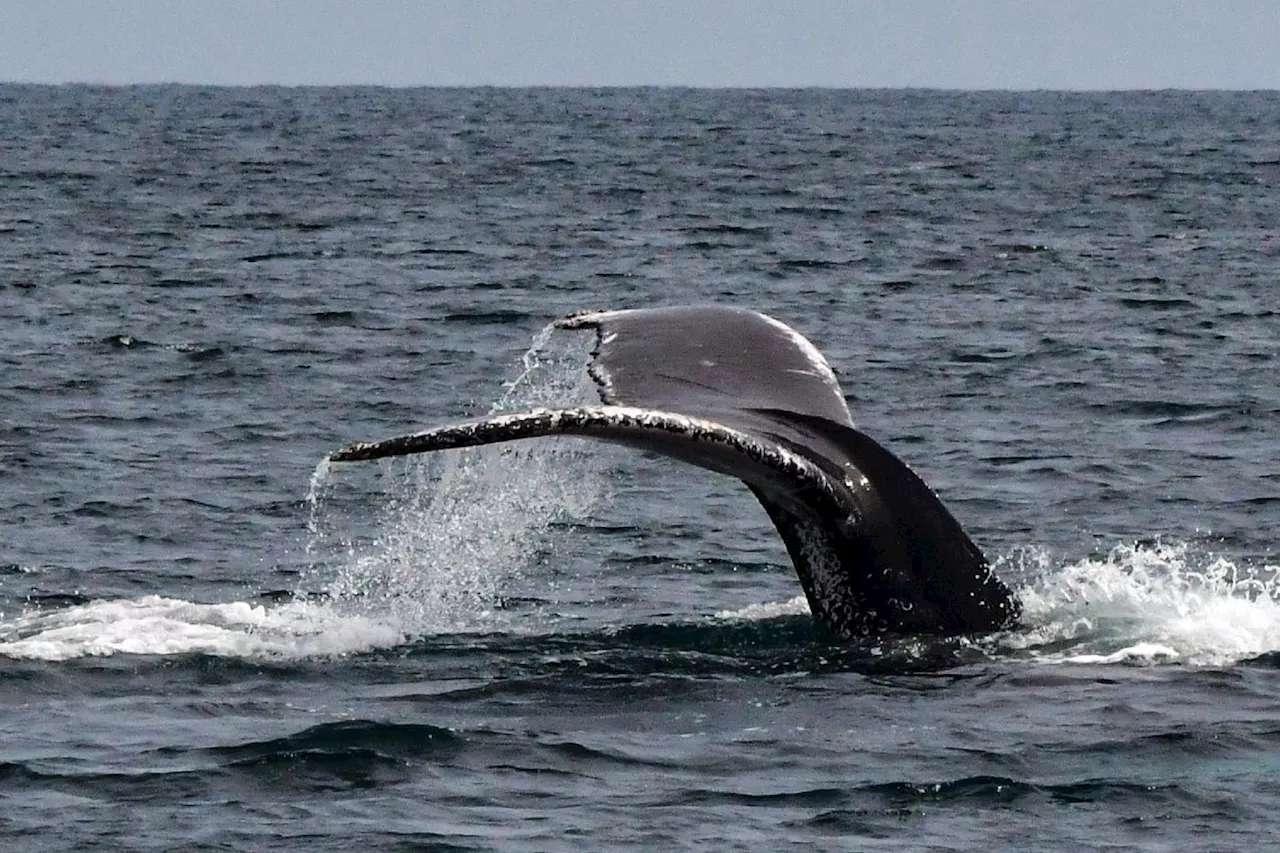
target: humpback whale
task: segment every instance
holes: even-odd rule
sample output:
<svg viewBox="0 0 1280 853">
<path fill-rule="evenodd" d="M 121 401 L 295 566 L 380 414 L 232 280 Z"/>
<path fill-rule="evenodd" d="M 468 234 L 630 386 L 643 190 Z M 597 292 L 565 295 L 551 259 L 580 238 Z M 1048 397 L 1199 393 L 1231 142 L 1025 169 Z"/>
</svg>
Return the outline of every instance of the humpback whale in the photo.
<svg viewBox="0 0 1280 853">
<path fill-rule="evenodd" d="M 588 370 L 598 389 L 601 405 L 546 408 L 497 415 L 372 442 L 354 442 L 328 456 L 334 462 L 365 460 L 553 435 L 579 436 L 644 449 L 743 480 L 763 506 L 785 544 L 816 621 L 835 636 L 848 639 L 883 633 L 972 634 L 1008 628 L 1019 616 L 1018 602 L 940 499 L 903 461 L 856 427 L 832 369 L 817 348 L 792 327 L 762 313 L 736 307 L 684 306 L 574 313 L 555 322 L 556 327 L 596 332 Z"/>
</svg>

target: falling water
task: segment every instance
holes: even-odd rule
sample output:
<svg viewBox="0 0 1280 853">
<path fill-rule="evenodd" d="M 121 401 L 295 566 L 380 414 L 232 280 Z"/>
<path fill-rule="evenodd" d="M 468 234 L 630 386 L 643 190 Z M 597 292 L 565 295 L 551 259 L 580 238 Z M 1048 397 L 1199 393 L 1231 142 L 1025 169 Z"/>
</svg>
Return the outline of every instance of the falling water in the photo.
<svg viewBox="0 0 1280 853">
<path fill-rule="evenodd" d="M 323 461 L 313 474 L 310 498 L 312 554 L 333 553 L 336 566 L 326 591 L 336 605 L 351 612 L 392 620 L 410 636 L 491 625 L 508 586 L 532 571 L 555 521 L 585 516 L 602 494 L 605 480 L 599 454 L 589 452 L 581 440 L 554 438 L 388 460 L 379 463 L 374 527 L 364 541 L 350 537 L 342 522 L 326 511 L 333 493 L 344 487 L 344 477 Z M 589 341 L 585 335 L 557 332 L 550 325 L 539 334 L 521 360 L 521 371 L 505 385 L 490 413 L 599 401 L 586 369 Z"/>
</svg>

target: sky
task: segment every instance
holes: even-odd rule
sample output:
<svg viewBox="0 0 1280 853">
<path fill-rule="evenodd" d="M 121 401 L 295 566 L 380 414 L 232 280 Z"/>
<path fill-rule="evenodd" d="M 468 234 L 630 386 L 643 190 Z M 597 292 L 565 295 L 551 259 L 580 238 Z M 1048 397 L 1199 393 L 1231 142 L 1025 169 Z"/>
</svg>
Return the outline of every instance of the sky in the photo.
<svg viewBox="0 0 1280 853">
<path fill-rule="evenodd" d="M 920 87 L 958 89 L 1280 89 L 1280 0 L 682 0 L 0 0 L 0 82 L 153 83 L 438 86 L 467 85 Z"/>
</svg>

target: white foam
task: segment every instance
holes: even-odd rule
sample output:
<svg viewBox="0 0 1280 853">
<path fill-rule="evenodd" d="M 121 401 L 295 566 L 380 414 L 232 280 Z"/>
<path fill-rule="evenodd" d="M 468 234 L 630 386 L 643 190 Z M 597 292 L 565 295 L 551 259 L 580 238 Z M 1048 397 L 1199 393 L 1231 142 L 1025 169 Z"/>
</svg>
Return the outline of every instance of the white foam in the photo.
<svg viewBox="0 0 1280 853">
<path fill-rule="evenodd" d="M 1088 665 L 1152 665 L 1173 663 L 1192 666 L 1223 666 L 1280 649 L 1280 566 L 1265 565 L 1249 569 L 1186 542 L 1115 546 L 1105 555 L 1055 567 L 1044 550 L 1025 550 L 1001 561 L 997 569 L 1007 577 L 1016 563 L 1039 579 L 1017 592 L 1024 608 L 1020 627 L 985 645 L 996 654 L 1042 663 Z M 810 612 L 804 595 L 787 600 L 757 604 L 714 613 L 716 620 L 764 620 Z"/>
<path fill-rule="evenodd" d="M 811 612 L 804 594 L 793 598 L 783 601 L 747 605 L 736 609 L 719 611 L 714 614 L 714 618 L 722 620 L 741 621 L 755 621 L 795 615 L 807 615 Z"/>
<path fill-rule="evenodd" d="M 1044 663 L 1089 665 L 1178 664 L 1217 667 L 1280 649 L 1280 593 L 1275 578 L 1279 567 L 1267 566 L 1254 573 L 1180 543 L 1147 547 L 1119 545 L 1106 555 L 1050 570 L 1019 594 L 1024 606 L 1023 627 L 1001 636 L 996 652 Z M 423 635 L 448 631 L 519 629 L 495 613 L 477 608 L 443 609 L 434 624 L 424 617 L 429 608 L 420 599 L 406 621 L 403 611 L 378 601 L 354 611 L 342 603 L 298 601 L 273 606 L 243 602 L 206 604 L 159 596 L 97 601 L 53 611 L 33 611 L 0 623 L 0 657 L 54 661 L 119 654 L 160 655 L 202 654 L 239 658 L 294 659 L 343 656 L 403 645 Z M 714 619 L 756 621 L 809 613 L 803 594 L 789 599 L 718 611 Z"/>
<path fill-rule="evenodd" d="M 1170 647 L 1153 643 L 1139 643 L 1120 649 L 1109 654 L 1088 654 L 1070 655 L 1063 658 L 1065 662 L 1081 664 L 1152 663 L 1177 660 L 1180 656 L 1176 650 Z"/>
<path fill-rule="evenodd" d="M 30 612 L 0 626 L 0 657 L 54 661 L 119 654 L 156 655 L 202 654 L 227 657 L 285 659 L 338 656 L 404 644 L 407 635 L 393 625 L 358 616 L 343 614 L 326 605 L 298 602 L 269 607 L 242 602 L 203 604 L 158 596 L 147 596 L 133 599 L 96 601 L 50 612 Z"/>
<path fill-rule="evenodd" d="M 1038 581 L 1020 591 L 1025 628 L 1002 637 L 1001 646 L 1029 653 L 1034 660 L 1095 664 L 1175 661 L 1187 665 L 1224 665 L 1280 649 L 1280 567 L 1265 565 L 1249 569 L 1187 543 L 1159 543 L 1152 545 L 1119 545 L 1103 557 L 1088 559 L 1043 573 Z"/>
</svg>

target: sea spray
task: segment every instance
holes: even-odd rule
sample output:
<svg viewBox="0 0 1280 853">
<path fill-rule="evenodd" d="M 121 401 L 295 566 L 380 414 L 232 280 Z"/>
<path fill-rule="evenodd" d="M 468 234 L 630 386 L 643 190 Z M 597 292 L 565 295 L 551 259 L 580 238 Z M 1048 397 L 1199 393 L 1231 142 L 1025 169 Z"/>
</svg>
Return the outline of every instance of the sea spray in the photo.
<svg viewBox="0 0 1280 853">
<path fill-rule="evenodd" d="M 345 478 L 323 465 L 316 470 L 309 500 L 312 538 L 309 553 L 332 564 L 327 593 L 337 608 L 397 625 L 409 635 L 497 627 L 495 611 L 514 582 L 526 574 L 546 544 L 549 531 L 557 520 L 585 516 L 600 497 L 605 480 L 598 450 L 576 439 L 547 439 L 380 461 L 375 505 L 363 508 L 372 523 L 362 534 L 354 511 L 334 512 L 333 496 Z M 512 411 L 541 406 L 599 402 L 587 371 L 589 336 L 554 331 L 550 325 L 539 334 L 521 360 L 521 371 L 507 383 L 490 412 Z"/>
<path fill-rule="evenodd" d="M 309 537 L 306 549 L 306 554 L 311 554 L 319 529 L 320 506 L 325 486 L 328 482 L 331 468 L 331 464 L 327 456 L 317 464 L 310 477 L 308 491 L 306 498 L 307 512 L 307 528 Z"/>
</svg>

